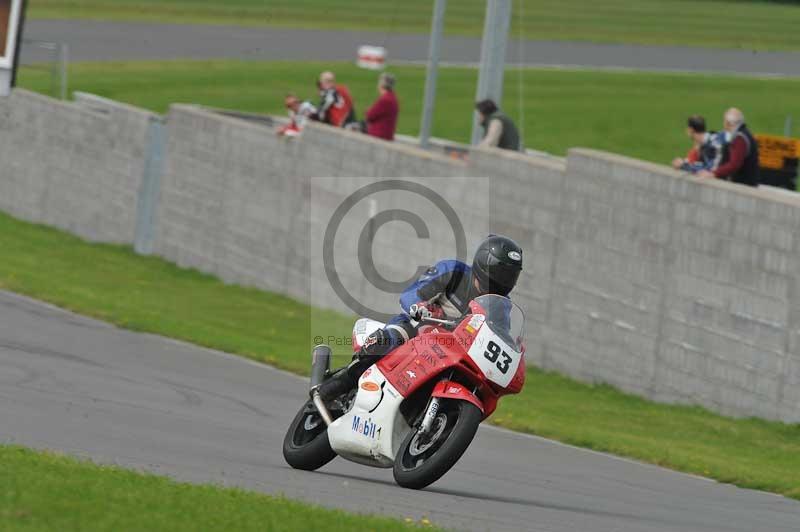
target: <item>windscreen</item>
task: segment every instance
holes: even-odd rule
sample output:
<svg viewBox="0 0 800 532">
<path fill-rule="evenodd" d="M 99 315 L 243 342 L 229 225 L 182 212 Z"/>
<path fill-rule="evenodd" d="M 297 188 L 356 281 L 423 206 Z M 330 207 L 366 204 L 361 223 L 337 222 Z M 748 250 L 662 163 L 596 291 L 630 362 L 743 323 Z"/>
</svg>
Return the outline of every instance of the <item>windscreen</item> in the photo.
<svg viewBox="0 0 800 532">
<path fill-rule="evenodd" d="M 474 301 L 484 309 L 486 318 L 485 324 L 490 327 L 492 331 L 500 337 L 510 346 L 514 347 L 517 351 L 521 351 L 524 334 L 524 313 L 519 307 L 509 299 L 505 297 L 493 294 L 488 294 L 477 297 Z"/>
</svg>

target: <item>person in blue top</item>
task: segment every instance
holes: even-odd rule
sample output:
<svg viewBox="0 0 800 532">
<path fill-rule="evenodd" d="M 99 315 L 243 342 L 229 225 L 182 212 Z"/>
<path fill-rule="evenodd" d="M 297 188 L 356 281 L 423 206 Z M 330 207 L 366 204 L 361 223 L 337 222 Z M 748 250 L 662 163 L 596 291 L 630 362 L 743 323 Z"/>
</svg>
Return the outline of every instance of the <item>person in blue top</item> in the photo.
<svg viewBox="0 0 800 532">
<path fill-rule="evenodd" d="M 725 131 L 718 132 L 714 131 L 706 131 L 705 119 L 699 115 L 693 115 L 688 118 L 686 132 L 694 144 L 686 158 L 675 158 L 672 163 L 673 168 L 696 174 L 705 171 L 713 171 L 726 161 L 726 154 L 729 138 Z"/>
<path fill-rule="evenodd" d="M 400 303 L 403 311 L 388 322 L 385 327 L 374 332 L 366 338 L 361 349 L 354 357 L 353 362 L 313 389 L 311 393 L 318 391 L 322 399 L 326 401 L 334 399 L 354 388 L 361 374 L 378 360 L 416 335 L 416 328 L 412 321 L 417 322 L 424 317 L 451 319 L 459 318 L 467 312 L 470 301 L 476 297 L 486 294 L 495 294 L 506 296 L 513 290 L 522 269 L 522 249 L 515 241 L 503 236 L 491 235 L 478 246 L 471 266 L 460 261 L 451 259 L 441 260 L 431 267 L 401 294 Z"/>
</svg>

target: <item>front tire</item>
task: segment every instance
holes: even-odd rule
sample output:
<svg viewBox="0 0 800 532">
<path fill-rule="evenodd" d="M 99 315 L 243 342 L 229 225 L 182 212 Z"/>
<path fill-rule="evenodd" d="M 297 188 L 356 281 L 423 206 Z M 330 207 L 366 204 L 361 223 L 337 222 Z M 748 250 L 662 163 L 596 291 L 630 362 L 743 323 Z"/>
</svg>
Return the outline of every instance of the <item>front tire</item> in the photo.
<svg viewBox="0 0 800 532">
<path fill-rule="evenodd" d="M 402 443 L 395 459 L 393 470 L 395 480 L 401 486 L 412 489 L 421 489 L 436 481 L 449 471 L 460 458 L 471 443 L 483 416 L 479 408 L 469 402 L 458 400 L 444 400 L 427 437 L 421 437 L 417 429 L 410 432 Z"/>
<path fill-rule="evenodd" d="M 320 468 L 335 458 L 336 454 L 331 448 L 327 434 L 327 428 L 324 422 L 310 399 L 300 410 L 290 425 L 283 442 L 283 454 L 286 461 L 292 468 L 310 471 Z"/>
</svg>

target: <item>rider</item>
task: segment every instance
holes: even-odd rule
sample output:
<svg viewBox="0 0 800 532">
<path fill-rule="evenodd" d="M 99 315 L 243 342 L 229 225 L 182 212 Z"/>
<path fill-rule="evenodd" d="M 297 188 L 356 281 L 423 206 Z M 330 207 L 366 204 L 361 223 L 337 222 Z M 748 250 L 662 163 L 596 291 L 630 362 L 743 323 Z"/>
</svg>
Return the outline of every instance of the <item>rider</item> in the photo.
<svg viewBox="0 0 800 532">
<path fill-rule="evenodd" d="M 411 320 L 418 321 L 424 317 L 455 319 L 467 313 L 469 302 L 476 297 L 486 294 L 508 295 L 514 287 L 522 268 L 522 249 L 516 242 L 504 236 L 490 235 L 477 249 L 471 267 L 461 261 L 450 259 L 440 261 L 430 268 L 415 282 L 404 291 L 399 300 L 404 312 L 391 319 L 385 327 L 376 331 L 368 336 L 351 364 L 341 370 L 312 390 L 317 390 L 323 400 L 331 400 L 354 388 L 361 374 L 381 357 L 415 336 L 417 331 Z"/>
</svg>

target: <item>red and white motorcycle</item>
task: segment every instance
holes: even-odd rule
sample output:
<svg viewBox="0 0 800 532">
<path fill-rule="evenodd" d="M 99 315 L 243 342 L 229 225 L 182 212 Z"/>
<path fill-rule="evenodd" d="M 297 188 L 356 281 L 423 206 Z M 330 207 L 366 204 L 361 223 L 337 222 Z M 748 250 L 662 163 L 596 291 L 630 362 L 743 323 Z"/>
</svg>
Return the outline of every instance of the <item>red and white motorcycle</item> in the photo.
<svg viewBox="0 0 800 532">
<path fill-rule="evenodd" d="M 493 413 L 501 396 L 518 393 L 524 384 L 525 372 L 523 335 L 524 315 L 521 309 L 509 299 L 498 295 L 484 295 L 476 298 L 469 304 L 469 313 L 459 320 L 423 319 L 417 336 L 394 350 L 364 372 L 360 377 L 357 388 L 326 404 L 316 393 L 301 409 L 289 427 L 283 445 L 284 458 L 293 468 L 315 470 L 338 456 L 364 465 L 386 468 L 393 467 L 394 478 L 399 485 L 415 489 L 423 488 L 441 478 L 457 461 L 468 448 L 480 423 Z M 311 389 L 328 377 L 331 349 L 322 344 L 314 349 L 311 382 Z M 365 338 L 384 324 L 368 319 L 361 319 L 356 322 L 353 333 L 354 350 L 358 351 Z"/>
</svg>

